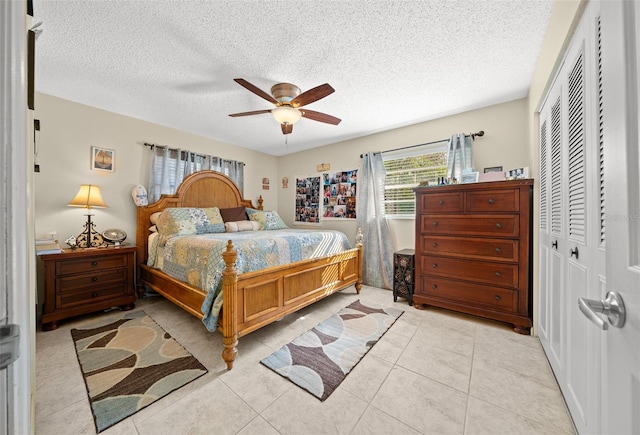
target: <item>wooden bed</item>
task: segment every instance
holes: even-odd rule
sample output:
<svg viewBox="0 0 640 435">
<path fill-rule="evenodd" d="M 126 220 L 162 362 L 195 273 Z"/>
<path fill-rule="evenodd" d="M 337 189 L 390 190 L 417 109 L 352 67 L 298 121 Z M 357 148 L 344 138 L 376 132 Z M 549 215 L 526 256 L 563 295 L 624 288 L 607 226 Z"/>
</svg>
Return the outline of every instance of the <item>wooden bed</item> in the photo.
<svg viewBox="0 0 640 435">
<path fill-rule="evenodd" d="M 237 352 L 237 339 L 284 316 L 351 285 L 355 285 L 356 293 L 360 292 L 362 285 L 362 244 L 358 242 L 357 247 L 331 256 L 306 260 L 239 275 L 234 267 L 237 255 L 230 239 L 223 255 L 226 266 L 222 276 L 223 307 L 219 317 L 218 330 L 222 332 L 224 349 L 222 355 L 228 370 L 232 369 Z M 137 207 L 137 229 L 136 236 L 138 297 L 142 296 L 146 285 L 196 317 L 203 319 L 201 307 L 206 295 L 205 291 L 173 278 L 157 269 L 147 266 L 150 215 L 171 207 L 208 207 L 229 208 L 241 206 L 262 209 L 262 198 L 258 207 L 254 207 L 251 201 L 244 199 L 234 182 L 223 174 L 213 171 L 200 171 L 185 178 L 174 195 L 163 195 L 156 203 L 146 206 Z"/>
</svg>

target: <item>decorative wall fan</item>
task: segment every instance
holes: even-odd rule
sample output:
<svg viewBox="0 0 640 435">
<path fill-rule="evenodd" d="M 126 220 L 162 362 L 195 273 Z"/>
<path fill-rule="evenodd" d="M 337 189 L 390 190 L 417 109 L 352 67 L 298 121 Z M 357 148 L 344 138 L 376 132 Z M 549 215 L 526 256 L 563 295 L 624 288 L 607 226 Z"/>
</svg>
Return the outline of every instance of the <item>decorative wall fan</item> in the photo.
<svg viewBox="0 0 640 435">
<path fill-rule="evenodd" d="M 231 117 L 235 117 L 255 115 L 267 113 L 271 113 L 276 120 L 281 124 L 282 131 L 284 135 L 292 133 L 293 125 L 296 122 L 302 117 L 316 121 L 336 125 L 340 123 L 341 119 L 335 117 L 324 113 L 300 108 L 319 100 L 329 95 L 335 91 L 330 85 L 326 83 L 301 93 L 300 88 L 295 85 L 288 83 L 279 83 L 271 87 L 271 95 L 245 80 L 237 77 L 234 81 L 260 97 L 274 104 L 277 108 L 271 109 L 230 114 Z"/>
</svg>

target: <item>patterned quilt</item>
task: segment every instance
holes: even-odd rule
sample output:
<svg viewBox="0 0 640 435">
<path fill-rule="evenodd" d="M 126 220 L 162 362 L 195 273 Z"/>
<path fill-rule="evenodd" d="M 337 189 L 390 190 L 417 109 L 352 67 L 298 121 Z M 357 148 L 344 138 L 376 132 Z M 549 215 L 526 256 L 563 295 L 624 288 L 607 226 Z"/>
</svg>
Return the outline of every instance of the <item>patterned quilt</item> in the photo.
<svg viewBox="0 0 640 435">
<path fill-rule="evenodd" d="M 226 248 L 228 240 L 232 240 L 238 256 L 235 266 L 239 274 L 290 263 L 306 259 L 323 257 L 349 249 L 351 245 L 345 234 L 337 231 L 327 230 L 318 231 L 314 230 L 287 229 L 281 230 L 175 236 L 167 240 L 163 250 L 163 261 L 158 263 L 153 255 L 149 257 L 149 265 L 154 266 L 161 262 L 162 271 L 175 278 L 207 291 L 207 295 L 201 308 L 204 315 L 203 322 L 209 331 L 216 331 L 219 313 L 222 306 L 222 272 L 226 266 L 221 254 Z"/>
</svg>

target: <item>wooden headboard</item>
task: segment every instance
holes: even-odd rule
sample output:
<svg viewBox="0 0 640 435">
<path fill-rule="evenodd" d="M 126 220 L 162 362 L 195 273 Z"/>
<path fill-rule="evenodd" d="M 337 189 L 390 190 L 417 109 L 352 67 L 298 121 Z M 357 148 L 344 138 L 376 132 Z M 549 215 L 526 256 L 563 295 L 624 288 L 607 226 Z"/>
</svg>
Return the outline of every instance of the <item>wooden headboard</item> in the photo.
<svg viewBox="0 0 640 435">
<path fill-rule="evenodd" d="M 158 201 L 150 205 L 137 207 L 137 226 L 136 230 L 137 266 L 146 264 L 148 251 L 148 240 L 150 224 L 150 216 L 154 213 L 172 207 L 194 207 L 203 208 L 208 207 L 229 208 L 241 206 L 256 208 L 262 210 L 262 196 L 258 200 L 258 207 L 254 206 L 251 201 L 243 198 L 238 187 L 228 176 L 216 171 L 206 170 L 197 172 L 185 178 L 174 195 L 162 195 Z"/>
</svg>

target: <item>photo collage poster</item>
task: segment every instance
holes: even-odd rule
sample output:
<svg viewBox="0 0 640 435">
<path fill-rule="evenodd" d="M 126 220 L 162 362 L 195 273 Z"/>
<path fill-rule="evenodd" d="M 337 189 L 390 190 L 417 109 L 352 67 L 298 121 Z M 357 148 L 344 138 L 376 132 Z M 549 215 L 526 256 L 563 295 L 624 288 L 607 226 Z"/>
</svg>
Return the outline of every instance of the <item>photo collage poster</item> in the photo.
<svg viewBox="0 0 640 435">
<path fill-rule="evenodd" d="M 319 225 L 321 214 L 320 208 L 321 176 L 311 176 L 302 178 L 296 176 L 296 203 L 294 224 L 314 224 Z"/>
<path fill-rule="evenodd" d="M 356 219 L 356 200 L 358 169 L 341 171 L 330 173 L 323 173 L 323 218 L 328 219 Z"/>
</svg>

